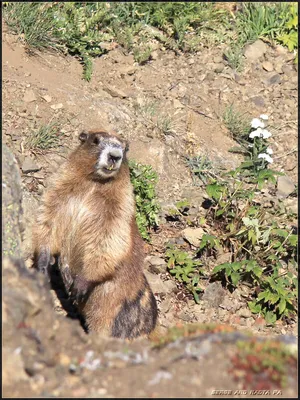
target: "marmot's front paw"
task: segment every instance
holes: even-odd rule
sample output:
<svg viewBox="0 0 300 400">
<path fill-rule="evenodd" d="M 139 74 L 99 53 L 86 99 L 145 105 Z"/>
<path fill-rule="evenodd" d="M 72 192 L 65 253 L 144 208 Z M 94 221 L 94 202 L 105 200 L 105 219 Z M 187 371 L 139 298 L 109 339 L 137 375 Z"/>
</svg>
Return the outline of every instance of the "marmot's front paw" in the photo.
<svg viewBox="0 0 300 400">
<path fill-rule="evenodd" d="M 79 303 L 84 301 L 89 294 L 91 289 L 93 288 L 94 284 L 92 281 L 87 280 L 81 276 L 77 275 L 75 278 L 71 287 L 71 296 L 72 300 L 74 300 Z"/>
</svg>

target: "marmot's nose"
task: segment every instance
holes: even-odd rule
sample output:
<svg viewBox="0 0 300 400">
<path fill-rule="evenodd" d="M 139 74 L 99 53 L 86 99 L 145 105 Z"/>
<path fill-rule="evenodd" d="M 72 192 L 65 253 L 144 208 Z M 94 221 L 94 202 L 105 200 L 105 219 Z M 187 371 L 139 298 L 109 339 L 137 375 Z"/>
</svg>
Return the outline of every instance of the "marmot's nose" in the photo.
<svg viewBox="0 0 300 400">
<path fill-rule="evenodd" d="M 111 163 L 116 163 L 118 161 L 122 158 L 122 154 L 119 150 L 115 149 L 117 150 L 113 150 L 108 153 L 108 161 L 113 162 Z"/>
</svg>

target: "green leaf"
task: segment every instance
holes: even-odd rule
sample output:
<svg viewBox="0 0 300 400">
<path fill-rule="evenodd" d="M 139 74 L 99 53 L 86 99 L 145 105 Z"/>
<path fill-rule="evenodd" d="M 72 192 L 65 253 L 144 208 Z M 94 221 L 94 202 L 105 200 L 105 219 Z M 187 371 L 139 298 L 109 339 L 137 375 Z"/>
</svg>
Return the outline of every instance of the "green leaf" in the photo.
<svg viewBox="0 0 300 400">
<path fill-rule="evenodd" d="M 278 307 L 279 313 L 282 314 L 286 308 L 286 301 L 285 299 L 281 299 L 279 304 Z"/>
<path fill-rule="evenodd" d="M 270 311 L 267 311 L 266 316 L 265 314 L 265 319 L 268 325 L 273 325 L 276 321 L 276 314 Z"/>
<path fill-rule="evenodd" d="M 232 272 L 231 276 L 231 280 L 234 286 L 236 286 L 240 279 L 240 275 L 241 276 L 238 272 Z"/>
<path fill-rule="evenodd" d="M 231 265 L 228 263 L 224 263 L 222 264 L 221 264 L 217 266 L 215 266 L 212 272 L 214 274 L 215 274 L 229 266 Z"/>
<path fill-rule="evenodd" d="M 255 313 L 260 313 L 261 311 L 261 304 L 259 304 L 254 301 L 249 301 L 248 304 L 248 306 L 251 312 L 257 314 Z"/>
</svg>

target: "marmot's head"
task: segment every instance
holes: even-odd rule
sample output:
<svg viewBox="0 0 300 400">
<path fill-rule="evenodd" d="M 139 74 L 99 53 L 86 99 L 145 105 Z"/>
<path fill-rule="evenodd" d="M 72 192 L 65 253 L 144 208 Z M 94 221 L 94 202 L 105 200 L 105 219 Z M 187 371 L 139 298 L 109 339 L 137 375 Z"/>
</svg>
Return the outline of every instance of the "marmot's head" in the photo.
<svg viewBox="0 0 300 400">
<path fill-rule="evenodd" d="M 79 134 L 79 139 L 81 143 L 81 148 L 88 150 L 89 154 L 92 158 L 94 173 L 100 177 L 105 179 L 114 177 L 118 172 L 122 164 L 122 162 L 126 160 L 126 153 L 128 150 L 128 143 L 117 135 L 101 131 L 93 131 L 85 132 L 85 131 Z"/>
</svg>

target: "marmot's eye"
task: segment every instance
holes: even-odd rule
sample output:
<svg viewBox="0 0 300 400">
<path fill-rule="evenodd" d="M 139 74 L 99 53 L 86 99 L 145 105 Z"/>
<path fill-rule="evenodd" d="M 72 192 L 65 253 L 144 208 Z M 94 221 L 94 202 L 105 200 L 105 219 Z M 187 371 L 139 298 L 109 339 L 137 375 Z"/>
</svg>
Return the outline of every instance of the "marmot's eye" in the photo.
<svg viewBox="0 0 300 400">
<path fill-rule="evenodd" d="M 99 137 L 95 137 L 93 141 L 93 144 L 98 145 L 99 145 L 100 141 Z"/>
</svg>

